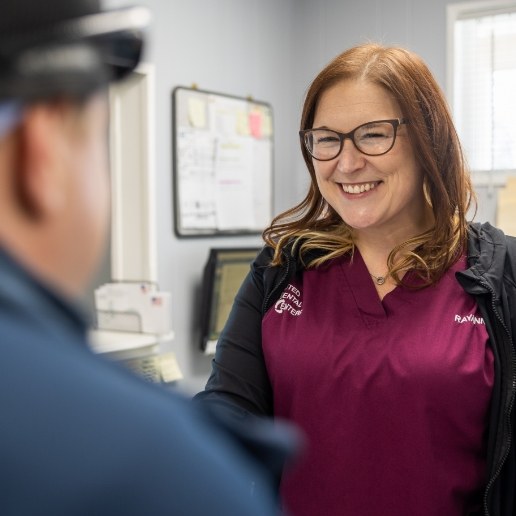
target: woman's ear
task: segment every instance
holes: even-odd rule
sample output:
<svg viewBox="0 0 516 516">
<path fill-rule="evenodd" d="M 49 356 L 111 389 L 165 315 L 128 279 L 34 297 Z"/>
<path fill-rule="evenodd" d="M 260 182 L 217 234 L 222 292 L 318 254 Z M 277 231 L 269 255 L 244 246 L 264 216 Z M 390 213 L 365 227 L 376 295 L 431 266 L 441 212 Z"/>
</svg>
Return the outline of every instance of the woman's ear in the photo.
<svg viewBox="0 0 516 516">
<path fill-rule="evenodd" d="M 44 219 L 60 215 L 66 200 L 66 168 L 63 164 L 67 161 L 63 152 L 67 153 L 66 130 L 65 120 L 62 114 L 62 107 L 56 104 L 37 104 L 28 108 L 18 129 L 18 146 L 16 182 L 17 196 L 22 208 L 29 217 L 37 219 Z"/>
</svg>

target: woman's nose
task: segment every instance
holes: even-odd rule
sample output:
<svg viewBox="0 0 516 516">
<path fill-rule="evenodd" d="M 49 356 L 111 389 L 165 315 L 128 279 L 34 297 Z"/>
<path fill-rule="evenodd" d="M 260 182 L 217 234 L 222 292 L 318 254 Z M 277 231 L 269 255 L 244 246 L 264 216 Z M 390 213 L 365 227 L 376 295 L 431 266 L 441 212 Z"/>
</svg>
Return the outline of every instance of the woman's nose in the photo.
<svg viewBox="0 0 516 516">
<path fill-rule="evenodd" d="M 337 158 L 338 160 L 337 169 L 342 172 L 346 173 L 350 173 L 360 169 L 364 166 L 365 162 L 365 155 L 358 150 L 355 146 L 351 139 L 347 138 L 343 141 L 343 145 L 340 153 Z"/>
</svg>

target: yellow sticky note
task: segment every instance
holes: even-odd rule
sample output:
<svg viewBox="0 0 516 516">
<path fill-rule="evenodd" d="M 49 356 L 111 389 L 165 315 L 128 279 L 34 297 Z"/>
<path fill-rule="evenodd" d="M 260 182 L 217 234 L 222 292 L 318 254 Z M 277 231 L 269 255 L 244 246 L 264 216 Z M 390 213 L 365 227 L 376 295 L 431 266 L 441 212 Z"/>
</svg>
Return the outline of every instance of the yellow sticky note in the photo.
<svg viewBox="0 0 516 516">
<path fill-rule="evenodd" d="M 200 99 L 196 97 L 190 97 L 188 100 L 188 118 L 191 125 L 196 128 L 206 128 L 206 103 Z"/>
<path fill-rule="evenodd" d="M 175 355 L 172 351 L 168 353 L 165 353 L 159 356 L 161 376 L 163 381 L 167 383 L 179 380 L 183 378 L 183 375 L 180 369 Z"/>
<path fill-rule="evenodd" d="M 248 136 L 250 134 L 249 119 L 246 112 L 241 110 L 240 109 L 237 113 L 237 134 L 244 136 Z"/>
<path fill-rule="evenodd" d="M 263 118 L 263 125 L 262 132 L 264 137 L 270 137 L 272 134 L 272 118 L 270 114 L 268 113 L 264 113 Z"/>
</svg>

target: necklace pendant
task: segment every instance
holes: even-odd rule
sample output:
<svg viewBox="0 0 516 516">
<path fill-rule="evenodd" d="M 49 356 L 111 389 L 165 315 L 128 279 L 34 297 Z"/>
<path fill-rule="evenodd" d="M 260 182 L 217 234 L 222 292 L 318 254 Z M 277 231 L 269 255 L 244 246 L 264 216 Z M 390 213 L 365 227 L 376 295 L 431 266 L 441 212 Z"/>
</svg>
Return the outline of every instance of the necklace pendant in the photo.
<svg viewBox="0 0 516 516">
<path fill-rule="evenodd" d="M 376 278 L 376 283 L 379 285 L 383 285 L 385 283 L 386 279 L 385 277 L 381 276 L 377 277 Z"/>
</svg>

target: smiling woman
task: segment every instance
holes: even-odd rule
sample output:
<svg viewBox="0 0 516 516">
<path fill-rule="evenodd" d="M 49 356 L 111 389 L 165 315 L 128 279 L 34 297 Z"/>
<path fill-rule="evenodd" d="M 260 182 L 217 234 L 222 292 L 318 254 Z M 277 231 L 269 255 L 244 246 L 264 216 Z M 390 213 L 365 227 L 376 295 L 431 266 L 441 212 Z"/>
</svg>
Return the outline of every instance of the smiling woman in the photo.
<svg viewBox="0 0 516 516">
<path fill-rule="evenodd" d="M 263 234 L 266 244 L 241 288 L 218 344 L 211 377 L 199 399 L 237 411 L 293 421 L 303 430 L 308 444 L 304 458 L 284 473 L 280 487 L 285 506 L 294 515 L 332 514 L 403 516 L 513 515 L 516 457 L 510 425 L 516 382 L 515 357 L 512 336 L 516 334 L 516 322 L 511 315 L 516 305 L 516 241 L 491 226 L 467 223 L 466 214 L 473 192 L 459 142 L 442 92 L 421 58 L 404 49 L 369 44 L 347 50 L 328 64 L 313 81 L 306 96 L 301 121 L 301 148 L 311 180 L 305 200 L 275 218 Z"/>
<path fill-rule="evenodd" d="M 416 268 L 426 284 L 435 283 L 457 258 L 466 237 L 465 215 L 474 196 L 459 142 L 443 94 L 428 68 L 418 56 L 400 48 L 386 48 L 374 45 L 364 45 L 347 50 L 326 66 L 313 81 L 306 96 L 301 123 L 302 151 L 312 181 L 307 197 L 298 205 L 276 217 L 264 233 L 265 241 L 276 250 L 274 263 L 280 264 L 282 246 L 293 239 L 302 238 L 299 242 L 301 254 L 322 246 L 330 252 L 313 258 L 313 266 L 352 251 L 358 246 L 368 247 L 368 237 L 378 241 L 378 233 L 359 202 L 344 216 L 346 194 L 350 196 L 370 191 L 372 185 L 386 187 L 375 190 L 374 202 L 382 194 L 399 198 L 418 177 L 424 182 L 404 213 L 407 220 L 417 213 L 420 217 L 407 225 L 398 217 L 391 218 L 385 212 L 385 222 L 391 221 L 391 229 L 382 228 L 381 239 L 388 241 L 381 255 L 375 253 L 369 258 L 371 270 L 380 271 L 391 279 L 381 290 L 381 295 L 400 284 L 405 271 Z M 318 135 L 320 129 L 333 130 L 334 150 L 322 156 L 313 154 L 313 135 Z M 383 125 L 382 137 L 391 145 L 380 145 L 381 152 L 370 152 L 360 140 L 378 140 L 378 126 L 371 128 L 368 123 L 376 120 L 392 122 L 388 133 Z M 383 168 L 407 157 L 408 162 L 387 177 L 375 177 Z M 341 188 L 328 199 L 320 187 L 332 182 Z M 346 145 L 346 137 L 353 143 L 349 150 Z M 331 167 L 335 173 L 325 181 Z M 371 229 L 359 234 L 365 224 Z M 312 233 L 312 238 L 304 238 L 308 232 Z M 403 179 L 403 171 L 407 172 L 407 180 Z M 338 133 L 354 128 L 350 133 Z M 335 201 L 340 193 L 340 203 Z"/>
</svg>

